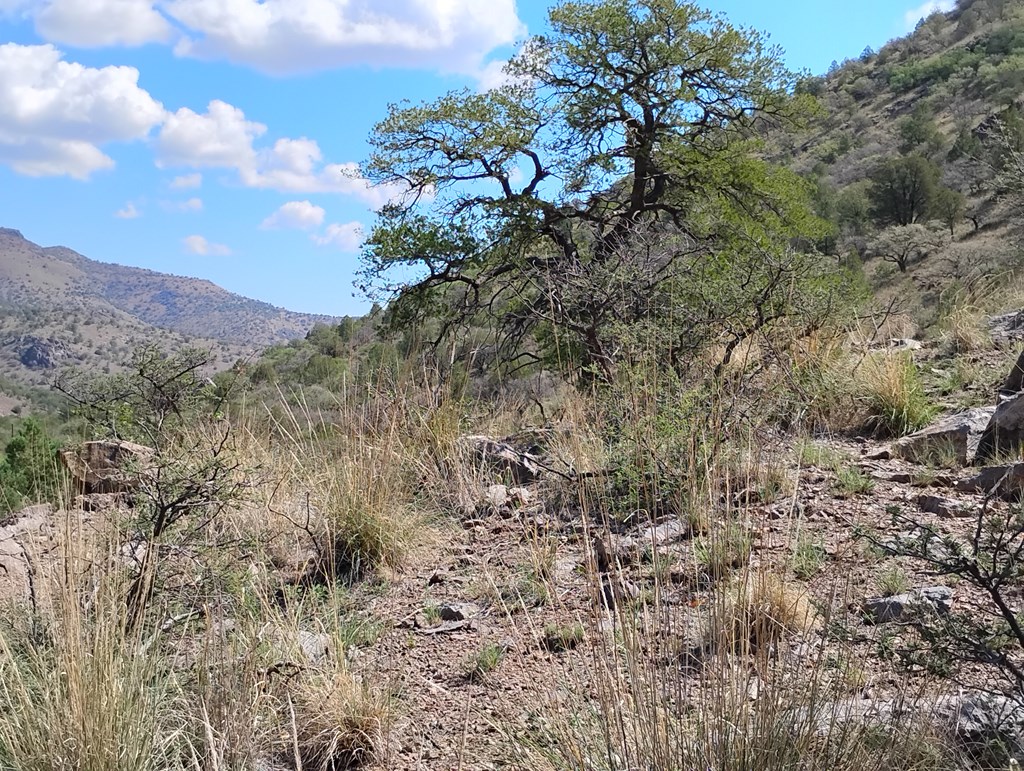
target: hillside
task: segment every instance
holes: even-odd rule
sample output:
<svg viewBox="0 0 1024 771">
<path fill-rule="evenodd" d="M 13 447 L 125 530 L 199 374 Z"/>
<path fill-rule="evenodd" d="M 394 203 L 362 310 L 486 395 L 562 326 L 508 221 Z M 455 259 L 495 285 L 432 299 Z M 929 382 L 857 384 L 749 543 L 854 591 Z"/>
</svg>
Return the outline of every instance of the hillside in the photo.
<svg viewBox="0 0 1024 771">
<path fill-rule="evenodd" d="M 834 63 L 827 74 L 802 80 L 797 90 L 816 97 L 821 111 L 809 117 L 804 130 L 772 137 L 773 156 L 790 164 L 816 185 L 819 213 L 834 223 L 836 236 L 829 251 L 862 263 L 873 288 L 884 301 L 898 296 L 901 308 L 921 324 L 924 331 L 941 324 L 941 306 L 949 294 L 972 288 L 982 277 L 1018 268 L 1019 221 L 1003 177 L 1008 154 L 1024 145 L 1024 123 L 1020 108 L 1024 90 L 1024 6 L 1002 0 L 960 0 L 950 13 L 935 12 L 921 22 L 910 36 L 892 41 L 876 52 L 869 48 L 857 59 Z M 895 211 L 886 205 L 883 190 L 898 175 L 919 189 L 909 211 Z M 892 236 L 903 241 L 903 265 L 899 266 Z"/>
<path fill-rule="evenodd" d="M 125 360 L 134 348 L 145 343 L 156 343 L 173 350 L 189 343 L 213 349 L 223 368 L 263 347 L 303 336 L 315 323 L 333 321 L 326 317 L 294 313 L 230 293 L 210 282 L 95 261 L 64 247 L 44 248 L 27 240 L 16 230 L 0 228 L 0 364 L 3 368 L 0 390 L 7 396 L 0 404 L 5 414 L 25 396 L 24 387 L 45 385 L 58 367 L 74 365 L 109 371 Z"/>
</svg>

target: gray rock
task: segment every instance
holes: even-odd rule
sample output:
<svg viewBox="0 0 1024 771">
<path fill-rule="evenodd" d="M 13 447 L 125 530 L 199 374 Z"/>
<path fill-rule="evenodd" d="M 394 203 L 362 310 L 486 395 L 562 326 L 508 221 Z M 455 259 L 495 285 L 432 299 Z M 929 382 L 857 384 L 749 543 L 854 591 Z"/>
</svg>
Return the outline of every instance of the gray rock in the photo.
<svg viewBox="0 0 1024 771">
<path fill-rule="evenodd" d="M 996 694 L 979 693 L 969 694 L 948 697 L 939 700 L 934 709 L 934 723 L 950 733 L 955 742 L 988 767 L 1006 767 L 1011 759 L 1020 762 L 1024 759 L 1024 708 L 1018 701 Z"/>
<path fill-rule="evenodd" d="M 478 616 L 483 612 L 481 607 L 473 603 L 465 602 L 449 603 L 442 604 L 439 608 L 439 612 L 440 616 L 443 621 L 464 621 L 469 620 Z"/>
<path fill-rule="evenodd" d="M 944 417 L 923 430 L 898 440 L 892 445 L 891 450 L 894 456 L 918 463 L 953 460 L 963 466 L 974 455 L 983 434 L 997 409 L 993 407 L 971 409 Z"/>
<path fill-rule="evenodd" d="M 1024 495 L 1024 462 L 1015 464 L 982 468 L 978 474 L 957 483 L 957 489 L 966 492 L 974 492 L 981 493 L 987 496 L 991 495 L 1012 501 L 1020 500 Z"/>
<path fill-rule="evenodd" d="M 1018 339 L 1024 336 L 1024 310 L 1020 310 L 999 315 L 989 318 L 989 322 L 992 332 L 994 338 L 1005 340 L 1009 340 Z"/>
<path fill-rule="evenodd" d="M 1003 454 L 1017 452 L 1024 443 L 1024 392 L 1003 399 L 995 410 L 982 435 L 976 453 L 976 463 L 981 464 L 992 460 Z"/>
<path fill-rule="evenodd" d="M 22 340 L 24 347 L 20 355 L 20 360 L 23 365 L 32 370 L 54 369 L 62 365 L 69 359 L 71 354 L 66 344 L 58 340 L 51 338 L 46 340 L 28 337 Z"/>
<path fill-rule="evenodd" d="M 519 451 L 509 443 L 485 436 L 466 436 L 459 439 L 459 444 L 480 464 L 516 485 L 528 484 L 537 480 L 542 470 L 536 457 L 529 453 Z"/>
<path fill-rule="evenodd" d="M 296 637 L 299 648 L 310 664 L 315 666 L 323 663 L 329 658 L 331 647 L 331 639 L 329 635 L 322 633 L 315 633 L 300 629 Z"/>
<path fill-rule="evenodd" d="M 953 590 L 947 587 L 938 586 L 919 589 L 908 593 L 889 597 L 868 598 L 864 603 L 863 610 L 868 620 L 874 623 L 885 623 L 901 620 L 921 611 L 931 611 L 943 614 L 948 613 L 952 605 Z"/>
<path fill-rule="evenodd" d="M 1024 390 L 1024 350 L 1022 352 L 1007 378 L 999 390 L 1001 395 L 1012 396 L 1019 393 Z M 1022 317 L 1024 317 L 1024 312 L 1021 313 Z"/>
<path fill-rule="evenodd" d="M 938 515 L 939 517 L 948 519 L 972 517 L 977 513 L 977 509 L 940 496 L 928 495 L 923 495 L 918 498 L 918 504 L 921 511 Z"/>
</svg>

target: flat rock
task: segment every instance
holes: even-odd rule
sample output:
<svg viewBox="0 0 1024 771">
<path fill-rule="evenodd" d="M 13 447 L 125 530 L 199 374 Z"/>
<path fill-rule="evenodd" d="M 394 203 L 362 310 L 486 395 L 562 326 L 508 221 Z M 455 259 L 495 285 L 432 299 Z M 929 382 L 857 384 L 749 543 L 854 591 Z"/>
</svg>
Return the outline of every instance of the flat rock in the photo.
<svg viewBox="0 0 1024 771">
<path fill-rule="evenodd" d="M 516 485 L 525 485 L 537 480 L 542 470 L 537 457 L 527 452 L 521 452 L 508 442 L 485 436 L 474 435 L 462 437 L 457 441 L 462 448 L 469 452 L 476 461 L 492 472 Z"/>
<path fill-rule="evenodd" d="M 921 511 L 938 515 L 940 517 L 949 519 L 973 517 L 978 510 L 974 507 L 962 504 L 944 497 L 931 495 L 923 495 L 918 498 L 918 505 Z"/>
<path fill-rule="evenodd" d="M 443 603 L 439 608 L 439 614 L 442 620 L 447 622 L 460 621 L 467 621 L 480 615 L 483 611 L 481 607 L 473 603 L 467 602 Z"/>
<path fill-rule="evenodd" d="M 886 623 L 903 619 L 912 613 L 922 610 L 931 610 L 941 614 L 948 613 L 952 605 L 953 589 L 942 586 L 918 589 L 904 594 L 887 597 L 868 598 L 864 603 L 863 610 L 868 620 L 874 623 Z"/>
<path fill-rule="evenodd" d="M 957 489 L 963 491 L 981 493 L 987 496 L 992 495 L 1011 501 L 1016 501 L 1024 497 L 1024 463 L 1017 463 L 1009 465 L 994 466 L 981 469 L 979 473 L 957 483 Z"/>
<path fill-rule="evenodd" d="M 971 409 L 942 418 L 923 430 L 902 438 L 895 442 L 891 448 L 893 456 L 917 463 L 929 463 L 951 460 L 961 465 L 965 465 L 979 447 L 979 443 L 997 408 L 993 407 Z"/>
</svg>

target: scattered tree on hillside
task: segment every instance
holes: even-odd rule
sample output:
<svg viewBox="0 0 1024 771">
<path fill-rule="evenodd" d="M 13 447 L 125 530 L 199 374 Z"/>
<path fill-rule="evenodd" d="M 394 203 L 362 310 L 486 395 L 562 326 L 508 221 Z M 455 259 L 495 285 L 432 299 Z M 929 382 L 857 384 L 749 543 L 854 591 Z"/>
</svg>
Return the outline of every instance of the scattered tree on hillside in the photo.
<svg viewBox="0 0 1024 771">
<path fill-rule="evenodd" d="M 871 251 L 886 261 L 895 264 L 904 274 L 912 262 L 924 259 L 930 252 L 941 244 L 941 239 L 933 230 L 922 224 L 895 225 L 881 232 L 871 243 Z"/>
<path fill-rule="evenodd" d="M 935 195 L 932 205 L 932 213 L 934 217 L 945 224 L 949 229 L 951 238 L 955 236 L 955 227 L 966 215 L 966 198 L 961 192 L 948 188 L 941 188 Z"/>
<path fill-rule="evenodd" d="M 365 172 L 374 182 L 406 185 L 409 195 L 382 210 L 364 249 L 365 287 L 393 295 L 392 318 L 402 322 L 442 313 L 446 329 L 481 312 L 499 320 L 501 346 L 522 356 L 526 338 L 548 342 L 548 349 L 609 377 L 620 354 L 623 327 L 650 323 L 678 361 L 718 320 L 719 307 L 703 304 L 708 286 L 732 286 L 750 293 L 734 334 L 751 335 L 813 303 L 800 301 L 799 292 L 811 284 L 822 297 L 824 264 L 790 248 L 793 243 L 811 244 L 825 233 L 825 225 L 809 212 L 805 182 L 757 157 L 757 135 L 769 126 L 792 121 L 802 107 L 789 93 L 794 81 L 765 39 L 681 0 L 603 0 L 599 2 L 563 2 L 550 12 L 551 34 L 531 39 L 507 67 L 509 83 L 486 93 L 454 92 L 430 104 L 394 107 L 369 138 L 374 150 Z M 695 305 L 684 304 L 692 290 Z"/>
<path fill-rule="evenodd" d="M 927 216 L 938 188 L 941 171 L 935 163 L 918 153 L 906 156 L 884 159 L 871 174 L 872 185 L 871 194 L 875 217 L 880 224 L 905 226 L 917 223 Z"/>
</svg>

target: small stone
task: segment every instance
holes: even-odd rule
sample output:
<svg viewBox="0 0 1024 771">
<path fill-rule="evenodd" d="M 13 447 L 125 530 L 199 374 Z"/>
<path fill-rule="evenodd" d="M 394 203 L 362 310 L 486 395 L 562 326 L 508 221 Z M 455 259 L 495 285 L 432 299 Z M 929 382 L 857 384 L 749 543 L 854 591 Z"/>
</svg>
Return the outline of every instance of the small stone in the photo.
<svg viewBox="0 0 1024 771">
<path fill-rule="evenodd" d="M 331 644 L 331 639 L 329 635 L 320 633 L 314 633 L 304 630 L 299 630 L 297 637 L 297 641 L 300 649 L 310 663 L 314 665 L 318 665 L 324 662 L 329 656 Z"/>
<path fill-rule="evenodd" d="M 954 501 L 939 496 L 927 495 L 923 495 L 918 498 L 918 505 L 921 511 L 938 515 L 939 517 L 947 519 L 969 517 L 973 516 L 975 512 L 969 507 L 964 506 Z"/>
<path fill-rule="evenodd" d="M 481 607 L 473 603 L 465 602 L 459 603 L 446 603 L 440 606 L 439 613 L 442 620 L 447 621 L 465 621 L 474 618 L 483 612 Z"/>
</svg>

